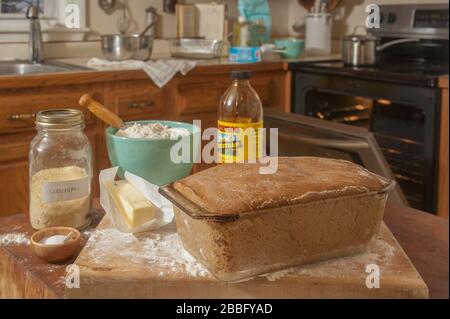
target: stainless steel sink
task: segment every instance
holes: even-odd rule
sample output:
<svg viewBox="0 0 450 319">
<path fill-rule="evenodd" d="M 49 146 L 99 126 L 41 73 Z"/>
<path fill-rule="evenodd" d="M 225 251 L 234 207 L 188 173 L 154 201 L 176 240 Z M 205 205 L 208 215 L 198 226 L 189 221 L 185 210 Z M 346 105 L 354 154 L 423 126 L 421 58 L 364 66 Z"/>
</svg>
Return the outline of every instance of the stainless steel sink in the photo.
<svg viewBox="0 0 450 319">
<path fill-rule="evenodd" d="M 22 75 L 35 74 L 52 73 L 67 72 L 81 70 L 87 70 L 87 68 L 80 67 L 58 62 L 46 62 L 42 64 L 32 64 L 27 61 L 0 61 L 0 76 L 5 75 Z"/>
</svg>

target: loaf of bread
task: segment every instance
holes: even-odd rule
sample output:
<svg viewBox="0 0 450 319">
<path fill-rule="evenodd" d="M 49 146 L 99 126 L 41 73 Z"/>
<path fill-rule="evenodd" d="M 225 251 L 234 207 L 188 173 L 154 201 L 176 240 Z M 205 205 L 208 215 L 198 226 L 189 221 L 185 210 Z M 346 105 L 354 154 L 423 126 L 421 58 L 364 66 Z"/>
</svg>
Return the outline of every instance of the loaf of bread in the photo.
<svg viewBox="0 0 450 319">
<path fill-rule="evenodd" d="M 305 157 L 301 158 L 293 157 L 291 158 L 279 158 L 278 171 L 274 174 L 264 175 L 260 174 L 260 164 L 239 164 L 218 166 L 189 177 L 174 184 L 174 188 L 187 198 L 208 212 L 220 215 L 232 215 L 264 209 L 304 203 L 316 200 L 322 200 L 335 197 L 381 191 L 387 186 L 389 182 L 359 166 L 347 161 L 322 158 Z"/>
<path fill-rule="evenodd" d="M 340 160 L 306 157 L 298 158 L 279 158 L 279 167 L 277 173 L 272 175 L 260 175 L 260 164 L 238 164 L 222 165 L 202 172 L 177 182 L 171 186 L 182 200 L 173 198 L 174 203 L 188 202 L 218 219 L 194 217 L 180 205 L 175 209 L 177 228 L 186 249 L 202 263 L 219 279 L 227 281 L 234 281 L 288 267 L 361 252 L 378 232 L 384 211 L 390 181 L 380 177 L 353 163 Z"/>
</svg>

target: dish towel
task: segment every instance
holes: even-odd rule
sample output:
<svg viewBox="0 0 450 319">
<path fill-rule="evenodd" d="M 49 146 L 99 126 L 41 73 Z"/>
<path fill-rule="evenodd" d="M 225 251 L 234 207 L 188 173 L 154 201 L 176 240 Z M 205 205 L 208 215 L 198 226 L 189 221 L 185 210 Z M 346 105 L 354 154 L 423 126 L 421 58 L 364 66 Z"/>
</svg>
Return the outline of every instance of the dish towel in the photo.
<svg viewBox="0 0 450 319">
<path fill-rule="evenodd" d="M 178 72 L 185 75 L 194 68 L 198 64 L 194 61 L 186 60 L 163 60 L 144 62 L 143 61 L 131 60 L 116 62 L 96 58 L 92 58 L 87 63 L 87 67 L 95 69 L 142 69 L 151 79 L 157 86 L 161 88 L 165 86 Z"/>
</svg>

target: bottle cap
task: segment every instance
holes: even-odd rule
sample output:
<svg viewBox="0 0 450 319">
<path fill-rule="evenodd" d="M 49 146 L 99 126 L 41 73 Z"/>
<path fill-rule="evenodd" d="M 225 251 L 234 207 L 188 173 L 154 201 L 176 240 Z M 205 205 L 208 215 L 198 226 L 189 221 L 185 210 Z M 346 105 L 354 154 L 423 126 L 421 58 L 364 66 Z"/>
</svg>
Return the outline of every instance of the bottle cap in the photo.
<svg viewBox="0 0 450 319">
<path fill-rule="evenodd" d="M 233 71 L 231 75 L 233 80 L 249 80 L 251 78 L 252 74 L 250 71 Z"/>
</svg>

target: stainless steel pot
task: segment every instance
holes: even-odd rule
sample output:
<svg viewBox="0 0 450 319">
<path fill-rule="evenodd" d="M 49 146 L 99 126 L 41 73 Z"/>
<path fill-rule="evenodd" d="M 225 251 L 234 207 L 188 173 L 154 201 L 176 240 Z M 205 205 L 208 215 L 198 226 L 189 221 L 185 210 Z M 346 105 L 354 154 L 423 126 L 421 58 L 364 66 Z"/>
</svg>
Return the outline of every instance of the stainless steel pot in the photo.
<svg viewBox="0 0 450 319">
<path fill-rule="evenodd" d="M 101 45 L 104 57 L 111 61 L 136 60 L 147 61 L 151 56 L 153 48 L 153 42 L 154 38 L 153 35 L 144 35 L 136 34 L 126 35 L 115 34 L 111 35 L 103 35 L 101 38 Z"/>
<path fill-rule="evenodd" d="M 378 62 L 378 52 L 397 44 L 403 43 L 416 42 L 421 41 L 418 39 L 409 38 L 390 41 L 380 46 L 380 38 L 367 34 L 367 29 L 363 26 L 357 26 L 352 34 L 344 38 L 343 43 L 343 48 L 342 57 L 345 64 L 353 66 L 367 66 L 376 65 Z M 366 30 L 365 34 L 357 34 L 359 28 L 363 28 Z"/>
</svg>

